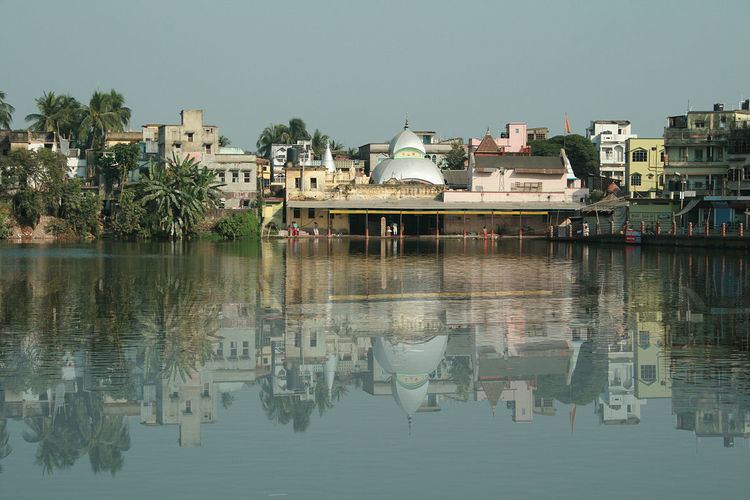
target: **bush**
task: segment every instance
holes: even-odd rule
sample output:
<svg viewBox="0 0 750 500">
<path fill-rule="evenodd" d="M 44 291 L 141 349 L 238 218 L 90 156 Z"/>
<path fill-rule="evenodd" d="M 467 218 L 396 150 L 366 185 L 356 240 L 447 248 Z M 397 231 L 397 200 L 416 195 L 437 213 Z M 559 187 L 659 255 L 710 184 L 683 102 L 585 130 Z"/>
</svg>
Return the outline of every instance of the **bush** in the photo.
<svg viewBox="0 0 750 500">
<path fill-rule="evenodd" d="M 35 227 L 39 221 L 44 209 L 44 202 L 40 193 L 30 189 L 21 189 L 14 195 L 14 212 L 19 223 Z"/>
<path fill-rule="evenodd" d="M 152 235 L 149 226 L 149 219 L 148 214 L 144 207 L 135 199 L 135 193 L 131 190 L 126 190 L 122 192 L 120 201 L 117 206 L 114 215 L 110 220 L 109 229 L 113 236 L 126 239 L 143 238 L 148 238 Z"/>
<path fill-rule="evenodd" d="M 97 237 L 99 233 L 99 217 L 101 210 L 101 201 L 97 194 L 90 193 L 86 193 L 81 190 L 80 182 L 75 179 L 66 183 L 63 190 L 61 198 L 61 208 L 62 215 L 71 231 L 78 237 L 84 237 L 90 234 Z"/>
<path fill-rule="evenodd" d="M 10 226 L 8 219 L 2 214 L 0 214 L 0 239 L 7 239 L 9 236 L 11 231 L 9 226 Z"/>
<path fill-rule="evenodd" d="M 50 234 L 58 238 L 75 238 L 76 234 L 66 220 L 60 219 L 55 218 L 50 220 L 45 227 L 45 231 Z"/>
<path fill-rule="evenodd" d="M 237 239 L 258 237 L 260 230 L 260 225 L 256 214 L 251 210 L 240 212 L 225 217 L 218 221 L 214 228 L 215 232 L 224 239 L 231 240 Z"/>
</svg>

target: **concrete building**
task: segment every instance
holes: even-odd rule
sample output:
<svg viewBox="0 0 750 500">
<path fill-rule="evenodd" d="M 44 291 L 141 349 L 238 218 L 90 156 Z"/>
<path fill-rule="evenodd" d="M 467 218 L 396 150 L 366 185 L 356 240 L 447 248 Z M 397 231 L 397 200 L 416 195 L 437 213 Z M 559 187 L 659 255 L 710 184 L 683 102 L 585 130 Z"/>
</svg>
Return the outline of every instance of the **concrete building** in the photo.
<svg viewBox="0 0 750 500">
<path fill-rule="evenodd" d="M 595 144 L 600 156 L 600 169 L 601 175 L 623 182 L 625 178 L 625 164 L 626 140 L 638 137 L 631 132 L 631 122 L 626 120 L 596 120 L 591 122 L 586 132 L 589 139 Z"/>
<path fill-rule="evenodd" d="M 505 132 L 501 133 L 499 138 L 493 139 L 497 147 L 498 151 L 502 154 L 521 154 L 530 155 L 530 150 L 527 145 L 528 137 L 527 125 L 523 122 L 511 122 L 505 125 Z M 475 151 L 484 142 L 487 135 L 491 135 L 489 128 L 483 138 L 470 138 L 468 144 L 468 150 L 469 154 Z"/>
<path fill-rule="evenodd" d="M 631 138 L 626 140 L 625 173 L 625 186 L 624 191 L 632 197 L 636 196 L 657 197 L 664 188 L 664 171 L 665 151 L 663 138 Z"/>
<path fill-rule="evenodd" d="M 731 191 L 728 177 L 730 166 L 729 154 L 730 142 L 733 150 L 742 143 L 738 139 L 742 135 L 741 131 L 750 126 L 750 110 L 724 110 L 723 104 L 715 104 L 713 111 L 691 111 L 685 114 L 669 117 L 664 133 L 664 139 L 667 158 L 665 169 L 666 182 L 665 189 L 667 193 L 686 191 L 695 196 L 717 196 L 728 195 Z M 734 131 L 735 141 L 730 141 Z"/>
<path fill-rule="evenodd" d="M 549 129 L 546 127 L 538 127 L 534 128 L 527 128 L 527 142 L 538 140 L 547 140 L 549 135 Z"/>
<path fill-rule="evenodd" d="M 451 151 L 453 144 L 460 141 L 460 139 L 441 139 L 435 131 L 420 131 L 416 130 L 412 131 L 423 145 L 424 150 L 423 157 L 432 161 L 434 165 L 441 166 L 446 155 Z M 364 162 L 365 173 L 371 173 L 380 162 L 390 158 L 390 144 L 385 142 L 380 143 L 369 143 L 359 147 L 358 158 Z"/>
<path fill-rule="evenodd" d="M 224 148 L 219 146 L 219 130 L 217 126 L 203 123 L 203 110 L 181 110 L 181 122 L 177 125 L 161 125 L 151 124 L 143 126 L 143 141 L 147 153 L 156 147 L 160 160 L 166 160 L 175 155 L 179 157 L 190 156 L 215 173 L 218 182 L 225 184 L 221 189 L 225 194 L 224 203 L 225 208 L 247 208 L 257 195 L 258 176 L 256 156 L 245 152 L 238 148 Z"/>
</svg>

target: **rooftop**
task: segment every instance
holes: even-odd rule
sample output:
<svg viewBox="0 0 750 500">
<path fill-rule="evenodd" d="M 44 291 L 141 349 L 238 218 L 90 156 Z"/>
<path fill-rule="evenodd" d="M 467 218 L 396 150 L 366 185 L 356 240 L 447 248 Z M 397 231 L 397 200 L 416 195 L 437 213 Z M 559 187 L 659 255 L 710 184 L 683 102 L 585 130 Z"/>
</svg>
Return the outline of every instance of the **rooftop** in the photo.
<svg viewBox="0 0 750 500">
<path fill-rule="evenodd" d="M 538 211 L 561 210 L 576 210 L 582 207 L 581 203 L 538 202 L 445 202 L 441 200 L 424 198 L 404 198 L 400 199 L 352 200 L 288 200 L 287 205 L 291 208 L 315 208 L 336 210 L 337 209 L 384 210 L 409 210 L 432 211 L 458 210 L 475 211 L 504 211 L 523 210 Z"/>
</svg>

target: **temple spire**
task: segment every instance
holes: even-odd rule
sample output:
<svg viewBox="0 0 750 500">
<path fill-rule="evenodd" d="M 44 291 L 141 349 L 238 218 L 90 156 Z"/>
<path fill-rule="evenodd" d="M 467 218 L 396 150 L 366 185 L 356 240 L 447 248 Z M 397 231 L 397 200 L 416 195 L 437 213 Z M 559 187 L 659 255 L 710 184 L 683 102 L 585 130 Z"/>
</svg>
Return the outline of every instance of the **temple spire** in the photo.
<svg viewBox="0 0 750 500">
<path fill-rule="evenodd" d="M 409 127 L 408 117 L 408 113 L 406 113 L 404 128 L 404 130 L 408 129 Z"/>
</svg>

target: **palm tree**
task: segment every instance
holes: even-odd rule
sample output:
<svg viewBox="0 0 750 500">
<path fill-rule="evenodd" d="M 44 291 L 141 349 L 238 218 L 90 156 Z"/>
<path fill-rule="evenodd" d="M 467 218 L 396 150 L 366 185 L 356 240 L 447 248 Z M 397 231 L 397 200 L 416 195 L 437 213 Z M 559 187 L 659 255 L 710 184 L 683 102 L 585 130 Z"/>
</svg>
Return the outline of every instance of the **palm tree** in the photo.
<svg viewBox="0 0 750 500">
<path fill-rule="evenodd" d="M 0 91 L 0 128 L 9 129 L 12 121 L 12 115 L 15 111 L 14 107 L 5 101 L 6 95 L 4 91 Z"/>
<path fill-rule="evenodd" d="M 344 144 L 333 139 L 331 139 L 330 144 L 331 150 L 334 152 L 344 152 L 346 148 L 345 148 Z"/>
<path fill-rule="evenodd" d="M 97 422 L 91 437 L 87 442 L 87 450 L 91 466 L 94 473 L 109 471 L 113 477 L 124 466 L 123 452 L 129 450 L 131 444 L 128 425 L 122 416 L 106 416 L 101 420 Z"/>
<path fill-rule="evenodd" d="M 131 110 L 124 106 L 124 97 L 112 89 L 108 94 L 97 91 L 93 93 L 88 106 L 83 107 L 83 117 L 80 124 L 80 138 L 86 142 L 88 147 L 98 148 L 103 145 L 107 131 L 121 131 L 130 122 Z"/>
<path fill-rule="evenodd" d="M 311 137 L 306 128 L 306 124 L 302 119 L 298 118 L 293 118 L 289 120 L 288 127 L 289 134 L 291 143 L 294 144 L 298 141 L 303 140 L 310 140 Z"/>
<path fill-rule="evenodd" d="M 7 430 L 7 420 L 2 420 L 0 423 L 0 461 L 8 456 L 9 456 L 12 451 L 12 448 L 9 444 L 9 436 Z M 0 463 L 0 472 L 2 472 L 2 466 Z"/>
<path fill-rule="evenodd" d="M 257 150 L 257 154 L 263 158 L 270 159 L 272 146 L 274 144 L 291 144 L 291 138 L 288 126 L 281 124 L 270 124 L 263 129 L 256 143 Z"/>
<path fill-rule="evenodd" d="M 53 91 L 48 92 L 44 92 L 42 96 L 34 100 L 35 101 L 38 112 L 27 115 L 25 119 L 28 122 L 32 122 L 29 128 L 34 131 L 39 132 L 57 132 L 58 127 L 57 120 L 60 110 L 60 99 Z"/>
<path fill-rule="evenodd" d="M 312 137 L 312 146 L 315 156 L 319 158 L 322 158 L 324 152 L 327 144 L 329 143 L 329 136 L 323 133 L 318 129 L 316 129 Z"/>
<path fill-rule="evenodd" d="M 359 154 L 359 150 L 356 148 L 348 148 L 345 153 L 349 158 L 354 159 L 358 158 Z"/>
<path fill-rule="evenodd" d="M 140 184 L 144 195 L 140 202 L 157 216 L 159 221 L 159 229 L 171 239 L 180 239 L 190 234 L 195 227 L 203 218 L 207 209 L 218 207 L 221 196 L 220 184 L 216 182 L 214 174 L 191 157 L 180 158 L 174 154 L 167 165 L 149 166 L 149 172 Z"/>
</svg>

